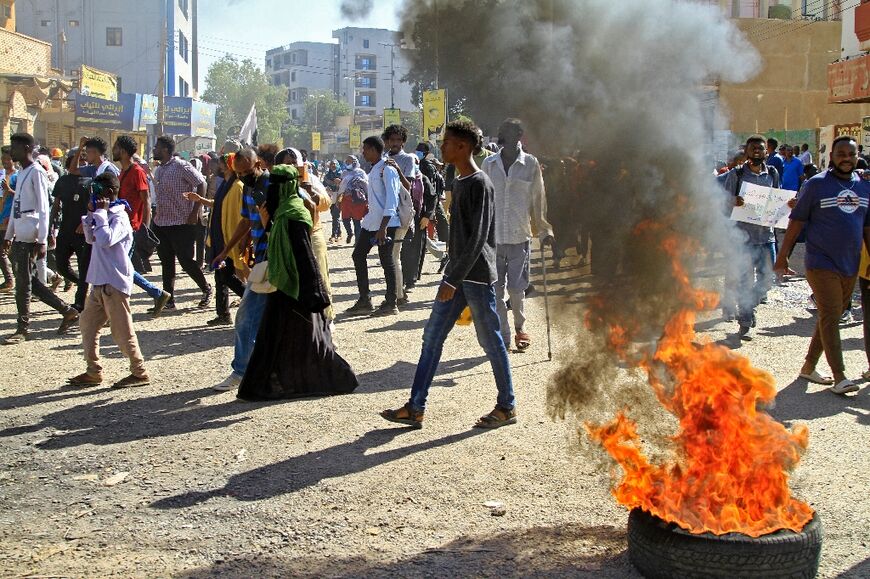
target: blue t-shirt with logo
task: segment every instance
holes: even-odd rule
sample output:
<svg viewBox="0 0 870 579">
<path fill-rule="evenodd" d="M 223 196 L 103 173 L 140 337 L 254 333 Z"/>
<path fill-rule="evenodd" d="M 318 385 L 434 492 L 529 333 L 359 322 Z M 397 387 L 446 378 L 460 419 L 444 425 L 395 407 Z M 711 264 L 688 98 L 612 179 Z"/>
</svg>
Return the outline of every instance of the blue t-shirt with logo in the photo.
<svg viewBox="0 0 870 579">
<path fill-rule="evenodd" d="M 791 219 L 805 222 L 806 242 L 806 268 L 831 270 L 845 276 L 854 276 L 858 272 L 864 227 L 870 227 L 870 183 L 853 174 L 851 181 L 839 180 L 830 170 L 815 176 L 805 182 L 797 204 L 790 214 Z"/>
</svg>

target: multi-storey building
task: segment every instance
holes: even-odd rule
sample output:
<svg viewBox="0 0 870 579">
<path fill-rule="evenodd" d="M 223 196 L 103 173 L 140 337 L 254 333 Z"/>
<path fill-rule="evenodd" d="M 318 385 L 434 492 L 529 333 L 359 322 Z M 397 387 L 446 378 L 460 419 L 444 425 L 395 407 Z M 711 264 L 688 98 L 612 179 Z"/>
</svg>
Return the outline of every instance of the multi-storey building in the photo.
<svg viewBox="0 0 870 579">
<path fill-rule="evenodd" d="M 286 86 L 288 90 L 288 110 L 292 119 L 302 119 L 306 97 L 312 93 L 327 91 L 351 106 L 355 118 L 375 117 L 382 114 L 384 108 L 396 108 L 408 111 L 414 109 L 410 84 L 400 81 L 409 69 L 409 62 L 401 45 L 401 33 L 383 29 L 359 28 L 344 28 L 332 32 L 338 43 L 297 42 L 267 51 L 265 69 L 273 84 Z"/>
<path fill-rule="evenodd" d="M 52 66 L 69 75 L 75 75 L 82 64 L 118 75 L 121 91 L 128 93 L 157 94 L 161 73 L 163 32 L 166 31 L 165 92 L 167 96 L 196 96 L 198 91 L 197 24 L 197 0 L 152 0 L 145 2 L 134 0 L 114 0 L 110 2 L 91 0 L 63 1 L 51 0 L 30 0 L 16 3 L 17 31 L 52 44 Z"/>
<path fill-rule="evenodd" d="M 274 85 L 278 86 L 282 85 L 288 87 L 287 100 L 288 111 L 292 122 L 301 119 L 304 112 L 305 100 L 308 95 L 320 92 L 328 92 L 337 95 L 338 88 L 335 64 L 338 58 L 339 53 L 337 44 L 311 42 L 295 42 L 288 45 L 268 50 L 266 54 L 265 70 Z"/>
</svg>

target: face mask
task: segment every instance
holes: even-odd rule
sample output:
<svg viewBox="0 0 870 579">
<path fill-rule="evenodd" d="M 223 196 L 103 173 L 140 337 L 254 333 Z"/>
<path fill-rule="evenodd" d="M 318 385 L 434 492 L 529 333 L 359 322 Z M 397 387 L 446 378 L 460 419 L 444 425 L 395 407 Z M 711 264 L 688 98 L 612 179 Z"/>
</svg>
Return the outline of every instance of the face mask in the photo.
<svg viewBox="0 0 870 579">
<path fill-rule="evenodd" d="M 423 160 L 423 159 L 425 155 L 423 151 L 415 151 L 415 153 L 418 158 L 418 159 Z"/>
</svg>

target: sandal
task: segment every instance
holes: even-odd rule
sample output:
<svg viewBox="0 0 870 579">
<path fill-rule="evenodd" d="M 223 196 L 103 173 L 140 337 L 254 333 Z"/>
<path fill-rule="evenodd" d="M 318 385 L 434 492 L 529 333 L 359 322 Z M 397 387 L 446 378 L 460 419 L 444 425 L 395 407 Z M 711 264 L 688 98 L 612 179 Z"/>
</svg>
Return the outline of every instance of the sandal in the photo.
<svg viewBox="0 0 870 579">
<path fill-rule="evenodd" d="M 116 382 L 112 386 L 113 389 L 119 389 L 146 386 L 150 384 L 150 380 L 148 376 L 136 376 L 132 374 Z"/>
<path fill-rule="evenodd" d="M 69 379 L 68 384 L 72 386 L 96 386 L 102 384 L 102 378 L 99 376 L 95 376 L 87 373 L 84 373 Z"/>
<path fill-rule="evenodd" d="M 416 429 L 421 429 L 423 425 L 424 412 L 413 409 L 408 403 L 401 408 L 394 410 L 389 409 L 385 410 L 380 413 L 381 417 L 388 421 L 411 426 Z"/>
<path fill-rule="evenodd" d="M 517 414 L 516 409 L 506 409 L 496 406 L 489 414 L 480 418 L 474 426 L 476 428 L 495 429 L 500 427 L 517 423 Z"/>
<path fill-rule="evenodd" d="M 517 331 L 515 337 L 515 342 L 518 352 L 524 352 L 529 348 L 531 344 L 531 340 L 529 335 L 521 331 Z"/>
<path fill-rule="evenodd" d="M 799 374 L 799 377 L 808 381 L 812 383 L 824 385 L 833 385 L 834 381 L 832 377 L 828 376 L 824 376 L 820 374 L 815 370 L 810 373 L 803 373 Z"/>
</svg>

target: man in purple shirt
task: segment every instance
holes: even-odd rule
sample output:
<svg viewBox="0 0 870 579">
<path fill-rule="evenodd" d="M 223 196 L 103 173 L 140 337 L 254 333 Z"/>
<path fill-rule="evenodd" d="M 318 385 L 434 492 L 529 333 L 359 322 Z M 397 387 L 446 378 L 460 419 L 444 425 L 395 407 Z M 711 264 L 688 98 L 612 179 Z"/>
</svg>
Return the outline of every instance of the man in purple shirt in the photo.
<svg viewBox="0 0 870 579">
<path fill-rule="evenodd" d="M 155 172 L 156 184 L 155 188 L 156 210 L 152 220 L 152 229 L 160 241 L 157 250 L 162 270 L 163 290 L 174 296 L 163 309 L 174 310 L 175 259 L 182 267 L 204 294 L 197 306 L 201 309 L 208 308 L 212 297 L 212 288 L 194 259 L 194 248 L 201 209 L 201 204 L 185 199 L 184 193 L 194 191 L 201 197 L 206 196 L 206 180 L 196 169 L 187 162 L 174 157 L 175 143 L 171 136 L 157 137 L 152 156 L 161 164 Z"/>
</svg>

